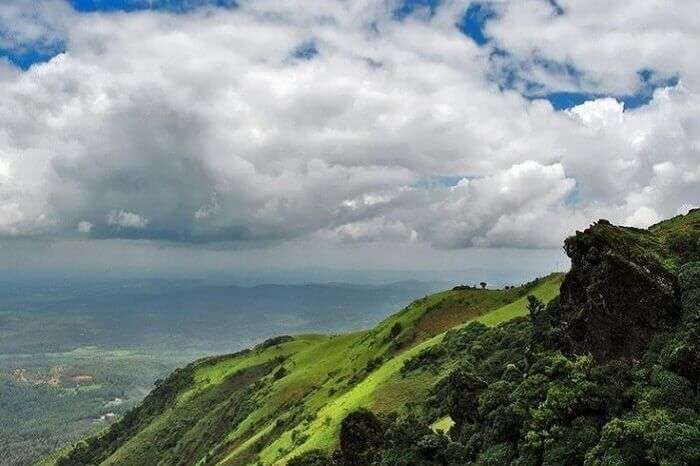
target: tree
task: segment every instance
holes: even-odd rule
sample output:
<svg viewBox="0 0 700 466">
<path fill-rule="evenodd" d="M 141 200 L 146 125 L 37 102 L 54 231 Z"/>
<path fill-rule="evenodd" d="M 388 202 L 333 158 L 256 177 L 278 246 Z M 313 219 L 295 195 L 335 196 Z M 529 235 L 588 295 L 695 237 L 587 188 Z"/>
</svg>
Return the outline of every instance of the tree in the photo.
<svg viewBox="0 0 700 466">
<path fill-rule="evenodd" d="M 349 466 L 361 466 L 372 464 L 383 445 L 384 427 L 379 420 L 371 411 L 362 408 L 348 414 L 342 421 L 340 431 L 340 451 L 343 458 L 343 463 Z"/>
<path fill-rule="evenodd" d="M 487 283 L 485 282 L 481 282 L 480 285 L 483 288 L 481 289 L 485 289 L 487 285 Z"/>
<path fill-rule="evenodd" d="M 291 459 L 287 464 L 289 466 L 326 466 L 333 464 L 331 458 L 323 451 L 318 449 L 314 449 L 304 453 Z"/>
</svg>

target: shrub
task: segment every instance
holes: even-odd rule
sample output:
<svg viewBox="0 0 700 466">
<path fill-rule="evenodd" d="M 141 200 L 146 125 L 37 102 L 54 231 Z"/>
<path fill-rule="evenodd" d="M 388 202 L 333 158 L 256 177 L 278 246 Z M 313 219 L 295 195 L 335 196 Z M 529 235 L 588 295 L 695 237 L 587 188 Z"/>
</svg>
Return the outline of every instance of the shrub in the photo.
<svg viewBox="0 0 700 466">
<path fill-rule="evenodd" d="M 396 322 L 391 328 L 390 330 L 389 337 L 392 341 L 394 339 L 402 332 L 403 328 L 403 327 L 400 322 Z"/>
<path fill-rule="evenodd" d="M 364 466 L 372 463 L 376 458 L 383 444 L 384 432 L 384 427 L 377 417 L 370 411 L 366 409 L 359 409 L 350 413 L 343 419 L 340 429 L 340 452 L 342 456 L 344 464 L 351 466 Z"/>
<path fill-rule="evenodd" d="M 332 461 L 328 454 L 321 450 L 315 449 L 304 453 L 289 460 L 287 464 L 289 466 L 328 466 L 332 464 Z"/>
</svg>

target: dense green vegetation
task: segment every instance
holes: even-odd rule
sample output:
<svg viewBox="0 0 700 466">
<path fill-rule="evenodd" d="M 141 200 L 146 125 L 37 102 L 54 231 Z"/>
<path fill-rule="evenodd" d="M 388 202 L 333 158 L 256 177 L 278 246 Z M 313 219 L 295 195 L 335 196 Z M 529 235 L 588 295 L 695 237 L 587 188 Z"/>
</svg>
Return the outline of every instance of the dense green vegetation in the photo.
<svg viewBox="0 0 700 466">
<path fill-rule="evenodd" d="M 201 360 L 172 375 L 137 408 L 103 434 L 85 441 L 53 463 L 61 465 L 116 464 L 170 464 L 386 465 L 691 465 L 700 464 L 700 263 L 693 248 L 700 244 L 700 210 L 644 230 L 617 227 L 602 221 L 568 239 L 565 246 L 573 267 L 565 277 L 555 274 L 519 287 L 497 290 L 462 287 L 422 298 L 368 331 L 329 336 L 309 335 L 280 338 L 238 354 Z"/>
<path fill-rule="evenodd" d="M 184 361 L 165 354 L 155 355 L 134 351 L 106 351 L 95 348 L 82 348 L 66 353 L 0 356 L 0 464 L 29 464 L 37 458 L 61 447 L 72 443 L 89 433 L 100 431 L 113 422 L 109 413 L 120 416 L 133 407 L 152 389 L 154 378 L 165 376 Z M 196 353 L 185 353 L 180 358 L 190 358 L 198 357 Z"/>
</svg>

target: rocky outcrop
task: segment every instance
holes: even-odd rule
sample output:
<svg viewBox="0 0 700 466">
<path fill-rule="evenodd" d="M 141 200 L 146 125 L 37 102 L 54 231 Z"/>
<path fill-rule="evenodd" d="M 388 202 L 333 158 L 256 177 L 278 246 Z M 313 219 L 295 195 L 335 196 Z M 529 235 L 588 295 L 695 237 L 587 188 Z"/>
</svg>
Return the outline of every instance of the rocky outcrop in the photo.
<svg viewBox="0 0 700 466">
<path fill-rule="evenodd" d="M 565 240 L 565 249 L 572 262 L 572 266 L 561 287 L 561 295 L 559 336 L 562 350 L 578 354 L 591 353 L 598 360 L 607 360 L 617 358 L 638 358 L 644 351 L 654 336 L 678 321 L 680 314 L 678 286 L 676 275 L 666 268 L 654 247 L 654 235 L 648 231 L 613 226 L 604 219 L 582 232 Z"/>
</svg>

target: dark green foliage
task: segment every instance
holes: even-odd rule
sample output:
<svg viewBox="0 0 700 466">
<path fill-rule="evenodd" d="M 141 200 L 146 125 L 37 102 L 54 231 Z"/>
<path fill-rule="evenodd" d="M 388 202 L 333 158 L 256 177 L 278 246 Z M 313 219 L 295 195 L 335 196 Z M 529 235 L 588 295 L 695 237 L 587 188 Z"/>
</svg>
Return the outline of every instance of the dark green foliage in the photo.
<svg viewBox="0 0 700 466">
<path fill-rule="evenodd" d="M 681 301 L 684 318 L 688 318 L 700 316 L 700 262 L 691 262 L 682 266 L 679 270 L 679 283 L 682 295 Z"/>
<path fill-rule="evenodd" d="M 435 389 L 438 398 L 440 398 L 443 410 L 450 415 L 455 423 L 455 429 L 459 431 L 467 423 L 471 423 L 475 421 L 478 413 L 479 401 L 479 395 L 487 386 L 485 380 L 473 373 L 471 364 L 468 363 L 463 366 L 451 371 L 450 374 L 439 382 Z"/>
<path fill-rule="evenodd" d="M 378 453 L 383 445 L 384 431 L 384 427 L 377 417 L 370 411 L 364 409 L 360 409 L 351 413 L 342 421 L 340 431 L 340 452 L 342 459 L 342 464 L 349 466 L 364 466 L 370 464 L 376 460 Z"/>
<path fill-rule="evenodd" d="M 403 327 L 400 322 L 396 322 L 390 329 L 389 338 L 393 340 L 394 339 L 402 332 L 403 328 Z"/>
<path fill-rule="evenodd" d="M 301 455 L 293 458 L 287 463 L 287 466 L 328 466 L 332 464 L 332 460 L 329 455 L 325 452 L 321 450 L 311 450 Z"/>
<path fill-rule="evenodd" d="M 604 427 L 600 441 L 596 447 L 591 450 L 586 459 L 586 466 L 600 466 L 612 464 L 629 465 L 693 465 L 700 464 L 700 430 L 696 421 L 694 425 L 674 422 L 664 410 L 654 410 L 638 414 L 632 417 L 614 419 Z"/>
<path fill-rule="evenodd" d="M 282 335 L 280 336 L 272 337 L 255 346 L 254 350 L 255 349 L 260 351 L 270 347 L 279 345 L 286 342 L 293 341 L 294 337 L 287 335 Z"/>
<path fill-rule="evenodd" d="M 666 344 L 661 351 L 661 363 L 677 372 L 691 381 L 697 392 L 700 382 L 700 262 L 692 262 L 681 267 L 679 273 L 679 282 L 681 290 L 681 297 L 683 317 L 683 322 L 679 330 L 669 338 Z"/>
<path fill-rule="evenodd" d="M 679 254 L 683 263 L 693 261 L 700 261 L 700 232 L 697 232 L 692 235 L 679 235 L 673 236 L 670 240 L 670 248 Z"/>
<path fill-rule="evenodd" d="M 550 317 L 551 314 L 547 312 L 547 306 L 535 297 L 530 295 L 528 298 L 528 313 L 533 326 L 533 331 L 532 333 L 533 341 L 540 344 L 547 344 L 552 328 L 555 324 Z"/>
<path fill-rule="evenodd" d="M 278 380 L 286 376 L 288 372 L 284 366 L 280 366 L 273 374 L 273 380 Z"/>
<path fill-rule="evenodd" d="M 444 435 L 435 434 L 425 423 L 414 417 L 411 416 L 397 420 L 391 424 L 385 435 L 385 449 L 382 453 L 381 459 L 375 463 L 384 466 L 423 466 L 439 464 L 447 464 L 448 455 L 456 456 L 456 452 L 449 448 L 449 441 Z M 456 464 L 464 464 L 457 462 Z"/>
<path fill-rule="evenodd" d="M 369 373 L 380 367 L 383 361 L 384 360 L 380 357 L 376 357 L 378 358 L 372 358 L 368 360 L 365 369 L 366 373 Z"/>
<path fill-rule="evenodd" d="M 679 267 L 677 277 L 636 244 L 636 234 L 651 242 L 644 232 L 619 230 L 602 222 L 602 238 L 596 238 L 600 231 L 587 232 L 568 245 L 577 269 L 567 277 L 567 294 L 545 306 L 535 298 L 529 298 L 529 319 L 516 319 L 493 329 L 474 323 L 447 333 L 440 344 L 427 348 L 403 365 L 404 375 L 420 370 L 444 375 L 432 389 L 432 394 L 417 416 L 404 417 L 388 424 L 380 457 L 374 463 L 385 465 L 504 465 L 700 465 L 700 264 L 691 262 Z M 432 432 L 425 421 L 447 415 L 455 422 L 448 436 Z M 619 249 L 610 238 L 627 241 Z M 597 336 L 587 333 L 599 329 Z"/>
<path fill-rule="evenodd" d="M 474 288 L 470 285 L 458 285 L 454 287 L 451 289 L 454 291 L 461 291 L 473 289 Z"/>
<path fill-rule="evenodd" d="M 417 356 L 406 361 L 401 371 L 405 373 L 417 370 L 436 370 L 446 361 L 451 359 L 459 354 L 468 347 L 474 346 L 477 353 L 482 344 L 478 339 L 481 335 L 486 334 L 489 328 L 485 325 L 477 322 L 473 322 L 458 331 L 452 330 L 446 333 L 442 344 L 430 347 L 424 350 Z"/>
<path fill-rule="evenodd" d="M 460 362 L 436 385 L 425 411 L 434 418 L 448 413 L 455 423 L 448 437 L 433 433 L 420 418 L 410 417 L 390 423 L 385 436 L 381 465 L 446 465 L 467 464 L 564 465 L 657 464 L 682 465 L 699 464 L 700 427 L 700 400 L 691 380 L 657 363 L 671 340 L 663 340 L 645 359 L 645 363 L 632 364 L 624 360 L 614 360 L 601 364 L 588 356 L 571 357 L 552 350 L 529 353 L 527 363 L 522 355 L 530 351 L 529 342 L 533 335 L 533 326 L 522 319 L 478 333 L 479 326 L 469 326 L 455 332 L 438 347 L 422 353 L 406 365 L 414 370 L 448 367 L 455 361 Z M 544 312 L 539 305 L 534 312 Z"/>
</svg>

